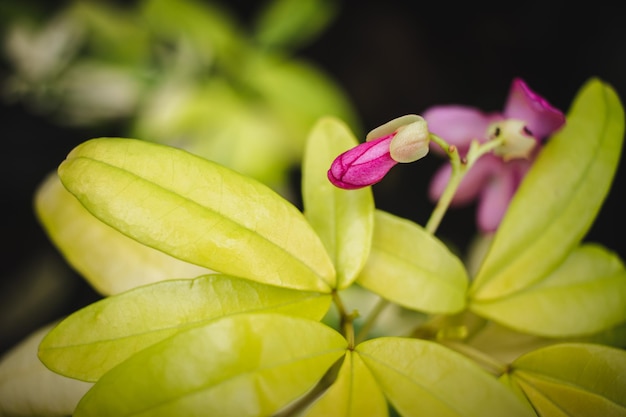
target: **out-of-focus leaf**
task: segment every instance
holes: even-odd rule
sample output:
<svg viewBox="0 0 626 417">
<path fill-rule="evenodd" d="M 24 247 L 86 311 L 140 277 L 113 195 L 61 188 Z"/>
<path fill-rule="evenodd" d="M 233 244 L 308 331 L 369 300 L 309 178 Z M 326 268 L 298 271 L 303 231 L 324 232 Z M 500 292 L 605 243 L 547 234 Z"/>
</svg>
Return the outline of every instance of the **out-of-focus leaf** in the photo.
<svg viewBox="0 0 626 417">
<path fill-rule="evenodd" d="M 562 264 L 544 279 L 533 285 L 513 294 L 492 300 L 471 302 L 470 307 L 475 313 L 520 331 L 550 337 L 561 337 L 587 335 L 608 329 L 626 320 L 626 270 L 618 256 L 595 244 L 588 244 L 575 249 Z"/>
<path fill-rule="evenodd" d="M 370 187 L 357 190 L 343 190 L 336 187 L 328 180 L 327 173 L 335 157 L 359 143 L 344 123 L 334 118 L 322 118 L 314 127 L 309 137 L 303 163 L 303 176 L 302 187 L 305 216 L 320 237 L 332 259 L 337 273 L 337 287 L 342 289 L 350 285 L 356 278 L 369 255 L 374 225 L 374 201 L 372 192 Z"/>
<path fill-rule="evenodd" d="M 308 133 L 321 117 L 334 116 L 345 122 L 354 131 L 360 128 L 359 121 L 354 108 L 342 86 L 320 70 L 304 61 L 293 58 L 287 59 L 266 54 L 256 53 L 243 70 L 242 76 L 252 89 L 263 97 L 264 102 L 279 121 L 280 125 L 285 131 L 286 139 L 283 144 L 295 157 L 299 162 L 304 149 Z M 306 96 L 306 100 L 301 99 Z"/>
<path fill-rule="evenodd" d="M 541 348 L 559 343 L 593 343 L 622 348 L 626 346 L 626 322 L 601 332 L 590 335 L 564 338 L 549 338 L 516 331 L 492 321 L 488 321 L 485 326 L 470 336 L 466 343 L 482 352 L 503 363 L 511 363 L 522 355 Z"/>
<path fill-rule="evenodd" d="M 362 286 L 398 304 L 411 309 L 433 313 L 454 313 L 460 311 L 465 307 L 468 276 L 462 263 L 443 243 L 416 224 L 383 211 L 377 210 L 375 214 L 375 222 L 371 253 L 357 281 Z"/>
<path fill-rule="evenodd" d="M 301 417 L 360 417 L 364 416 L 373 417 L 388 417 L 388 408 L 386 400 L 371 373 L 365 365 L 359 355 L 352 351 L 348 351 L 335 382 Z"/>
<path fill-rule="evenodd" d="M 105 295 L 116 294 L 141 285 L 174 278 L 192 278 L 212 272 L 205 268 L 185 262 L 142 244 L 124 235 L 97 219 L 82 206 L 76 198 L 65 189 L 55 173 L 48 176 L 35 193 L 35 206 L 37 215 L 47 234 L 72 267 L 82 275 L 96 290 Z"/>
<path fill-rule="evenodd" d="M 132 8 L 116 7 L 104 2 L 85 1 L 87 2 L 75 2 L 67 9 L 67 13 L 83 25 L 87 33 L 85 48 L 94 56 L 98 56 L 101 61 L 105 61 L 110 64 L 115 63 L 127 65 L 138 65 L 144 63 L 152 52 L 149 46 L 150 38 L 145 26 L 141 24 L 136 12 Z"/>
<path fill-rule="evenodd" d="M 247 280 L 221 275 L 211 275 L 191 280 L 172 280 L 138 288 L 131 291 L 101 300 L 74 313 L 60 323 L 43 341 L 39 350 L 39 357 L 49 368 L 61 374 L 82 380 L 95 381 L 103 374 L 116 365 L 139 351 L 185 329 L 201 325 L 216 318 L 246 312 L 274 312 L 320 320 L 330 307 L 330 296 L 317 293 L 292 290 L 261 284 Z"/>
<path fill-rule="evenodd" d="M 247 47 L 241 30 L 230 13 L 216 2 L 205 2 L 197 0 L 178 0 L 174 2 L 167 0 L 148 0 L 141 2 L 139 12 L 143 21 L 158 40 L 168 44 L 183 42 L 192 46 L 193 55 L 200 60 L 198 69 L 205 73 L 217 64 L 222 68 L 235 69 L 242 64 L 242 54 L 245 54 Z"/>
<path fill-rule="evenodd" d="M 93 215 L 123 233 L 140 242 L 183 260 L 220 272 L 278 286 L 314 291 L 329 292 L 335 285 L 334 267 L 321 241 L 298 209 L 269 188 L 261 183 L 182 150 L 138 140 L 114 138 L 101 138 L 88 141 L 76 147 L 58 169 L 61 181 Z"/>
<path fill-rule="evenodd" d="M 83 398 L 78 406 L 75 417 L 96 416 L 164 416 L 182 415 L 237 416 L 260 416 L 271 415 L 309 390 L 346 351 L 347 342 L 339 333 L 316 321 L 275 314 L 242 314 L 217 320 L 209 324 L 180 333 L 137 354 L 103 376 Z"/>
<path fill-rule="evenodd" d="M 39 10 L 30 10 L 27 12 L 23 11 L 3 25 L 3 53 L 6 59 L 15 70 L 15 74 L 3 79 L 3 87 L 8 94 L 23 94 L 33 87 L 41 96 L 48 97 L 48 91 L 44 91 L 39 84 L 47 85 L 60 74 L 74 57 L 80 47 L 84 35 L 83 24 L 65 10 L 52 17 L 46 16 L 44 23 L 35 28 L 23 19 L 23 15 L 28 15 L 32 19 Z M 8 17 L 3 14 L 2 19 Z M 43 103 L 38 105 L 45 107 Z"/>
<path fill-rule="evenodd" d="M 569 417 L 626 416 L 626 351 L 601 345 L 589 344 L 562 344 L 548 347 L 526 354 L 513 363 L 510 377 L 511 383 L 517 384 L 524 393 L 539 415 L 544 416 Z"/>
<path fill-rule="evenodd" d="M 328 26 L 338 12 L 338 4 L 332 0 L 273 0 L 259 13 L 256 23 L 256 38 L 261 45 L 276 48 L 295 48 L 307 43 L 313 39 Z"/>
<path fill-rule="evenodd" d="M 455 417 L 464 416 L 470 417 L 481 416 L 536 416 L 518 398 L 495 378 L 484 371 L 473 362 L 463 356 L 436 343 L 422 340 L 405 338 L 385 337 L 366 341 L 357 346 L 355 350 L 369 369 L 387 398 L 402 417 L 419 416 Z"/>
<path fill-rule="evenodd" d="M 72 414 L 81 397 L 85 394 L 92 384 L 65 377 L 55 373 L 46 368 L 37 357 L 37 347 L 44 336 L 54 325 L 48 324 L 37 330 L 8 352 L 4 354 L 0 362 L 0 416 L 11 417 L 64 417 Z"/>
<path fill-rule="evenodd" d="M 561 263 L 589 229 L 609 190 L 619 161 L 624 134 L 624 112 L 618 97 L 612 88 L 598 79 L 591 79 L 581 88 L 567 116 L 566 126 L 552 137 L 541 153 L 519 188 L 495 236 L 494 240 L 470 290 L 473 300 L 484 301 L 509 295 L 529 286 L 543 278 Z"/>
<path fill-rule="evenodd" d="M 228 167 L 242 174 L 249 176 L 277 189 L 286 181 L 288 169 L 295 163 L 296 154 L 292 151 L 290 142 L 301 139 L 286 134 L 284 124 L 271 111 L 260 103 L 251 101 L 222 80 L 214 77 L 202 83 L 194 83 L 171 80 L 154 90 L 136 119 L 133 128 L 133 135 L 151 141 L 178 147 Z M 304 128 L 299 130 L 303 135 Z"/>
<path fill-rule="evenodd" d="M 127 68 L 107 64 L 93 60 L 84 59 L 74 64 L 55 80 L 55 86 L 58 90 L 57 94 L 62 95 L 62 100 L 59 104 L 58 113 L 64 123 L 75 125 L 91 125 L 110 120 L 131 117 L 135 113 L 144 93 L 145 86 L 140 78 Z"/>
</svg>

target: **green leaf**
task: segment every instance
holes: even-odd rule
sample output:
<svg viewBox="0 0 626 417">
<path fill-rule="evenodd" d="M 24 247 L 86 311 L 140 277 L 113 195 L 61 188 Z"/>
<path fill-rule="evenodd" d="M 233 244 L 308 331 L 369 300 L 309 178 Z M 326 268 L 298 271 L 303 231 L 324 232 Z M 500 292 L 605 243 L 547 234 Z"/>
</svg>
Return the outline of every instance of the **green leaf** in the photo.
<svg viewBox="0 0 626 417">
<path fill-rule="evenodd" d="M 255 24 L 256 28 L 256 38 L 260 44 L 267 47 L 282 48 L 293 48 L 306 44 L 326 28 L 336 15 L 338 10 L 336 2 L 329 0 L 273 0 L 261 10 Z"/>
<path fill-rule="evenodd" d="M 620 259 L 614 254 L 595 244 L 588 244 L 575 249 L 564 262 L 548 276 L 534 285 L 510 295 L 487 301 L 472 301 L 470 307 L 475 313 L 522 332 L 551 337 L 560 337 L 589 335 L 612 327 L 626 320 L 626 271 Z"/>
<path fill-rule="evenodd" d="M 594 344 L 562 344 L 548 347 L 526 354 L 513 363 L 510 377 L 511 383 L 517 384 L 524 393 L 539 415 L 591 417 L 602 416 L 626 416 L 626 378 L 626 351 Z"/>
<path fill-rule="evenodd" d="M 159 417 L 202 415 L 226 417 L 262 416 L 271 415 L 309 390 L 346 351 L 347 342 L 340 334 L 319 322 L 276 314 L 243 314 L 225 318 L 178 334 L 139 353 L 104 375 L 83 398 L 76 410 L 75 417 L 96 416 L 146 416 Z"/>
<path fill-rule="evenodd" d="M 495 416 L 535 416 L 532 412 L 509 390 L 467 358 L 433 342 L 415 339 L 390 337 L 384 337 L 367 341 L 357 346 L 355 350 L 372 373 L 387 398 L 402 417 L 419 416 L 456 417 Z"/>
<path fill-rule="evenodd" d="M 74 313 L 64 320 L 49 333 L 40 345 L 39 358 L 51 369 L 61 374 L 86 381 L 95 381 L 116 365 L 143 349 L 184 330 L 202 325 L 217 318 L 247 312 L 274 312 L 320 320 L 330 307 L 330 295 L 286 289 L 265 285 L 242 279 L 219 275 L 211 275 L 191 280 L 173 280 L 142 287 L 101 300 Z"/>
<path fill-rule="evenodd" d="M 363 267 L 370 251 L 374 222 L 374 201 L 371 187 L 355 190 L 344 190 L 336 187 L 328 180 L 327 172 L 335 158 L 345 151 L 359 144 L 346 125 L 334 118 L 327 117 L 320 120 L 313 129 L 308 139 L 303 164 L 303 176 L 302 187 L 305 216 L 320 237 L 332 259 L 337 273 L 338 288 L 343 290 L 353 282 Z"/>
<path fill-rule="evenodd" d="M 540 280 L 558 266 L 585 235 L 599 210 L 610 188 L 619 161 L 624 133 L 624 113 L 618 97 L 611 87 L 597 79 L 592 79 L 586 83 L 578 94 L 568 115 L 565 127 L 551 138 L 526 176 L 515 196 L 495 236 L 494 240 L 470 290 L 473 299 L 482 301 L 497 298 L 514 293 Z"/>
<path fill-rule="evenodd" d="M 263 184 L 226 168 L 179 149 L 139 140 L 115 138 L 101 138 L 88 141 L 76 147 L 58 169 L 60 178 L 65 186 L 94 216 L 137 241 L 185 261 L 224 273 L 278 286 L 307 290 L 327 292 L 335 285 L 335 271 L 322 243 L 302 214 L 297 208 Z"/>
<path fill-rule="evenodd" d="M 185 262 L 142 244 L 124 235 L 97 219 L 82 206 L 77 199 L 64 188 L 55 173 L 48 176 L 37 189 L 35 196 L 35 207 L 38 218 L 49 237 L 70 265 L 80 274 L 100 293 L 106 295 L 119 293 L 138 286 L 174 278 L 193 278 L 213 272 L 209 269 Z"/>
<path fill-rule="evenodd" d="M 368 369 L 359 355 L 352 351 L 348 351 L 336 380 L 320 399 L 315 402 L 301 417 L 360 417 L 364 416 L 373 417 L 388 417 L 388 407 L 385 397 Z"/>
<path fill-rule="evenodd" d="M 377 209 L 375 216 L 375 222 L 371 253 L 357 281 L 363 287 L 407 308 L 432 313 L 454 313 L 460 311 L 465 307 L 468 278 L 462 262 L 440 241 L 417 224 Z"/>
</svg>

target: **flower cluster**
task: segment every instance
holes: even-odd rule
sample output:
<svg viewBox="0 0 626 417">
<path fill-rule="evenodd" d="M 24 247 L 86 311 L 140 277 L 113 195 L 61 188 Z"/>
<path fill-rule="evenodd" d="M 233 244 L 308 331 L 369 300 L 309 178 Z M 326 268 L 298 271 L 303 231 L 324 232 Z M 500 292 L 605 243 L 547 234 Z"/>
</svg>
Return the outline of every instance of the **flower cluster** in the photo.
<svg viewBox="0 0 626 417">
<path fill-rule="evenodd" d="M 338 156 L 332 164 L 328 174 L 330 181 L 336 186 L 347 189 L 361 188 L 379 182 L 393 166 L 400 162 L 413 162 L 427 154 L 427 147 L 434 135 L 442 140 L 432 147 L 434 152 L 445 153 L 452 149 L 459 152 L 463 161 L 472 142 L 484 143 L 497 141 L 497 147 L 477 160 L 463 178 L 450 204 L 458 206 L 477 200 L 477 223 L 480 231 L 486 233 L 496 230 L 515 192 L 542 146 L 544 140 L 563 126 L 566 120 L 563 112 L 553 107 L 550 103 L 530 89 L 522 79 L 517 78 L 513 80 L 503 112 L 486 113 L 476 108 L 458 105 L 442 105 L 429 108 L 423 114 L 423 118 L 415 115 L 404 116 L 375 129 L 368 134 L 366 142 Z M 454 167 L 446 162 L 435 174 L 431 182 L 429 192 L 430 198 L 435 201 L 441 197 L 449 182 Z"/>
</svg>

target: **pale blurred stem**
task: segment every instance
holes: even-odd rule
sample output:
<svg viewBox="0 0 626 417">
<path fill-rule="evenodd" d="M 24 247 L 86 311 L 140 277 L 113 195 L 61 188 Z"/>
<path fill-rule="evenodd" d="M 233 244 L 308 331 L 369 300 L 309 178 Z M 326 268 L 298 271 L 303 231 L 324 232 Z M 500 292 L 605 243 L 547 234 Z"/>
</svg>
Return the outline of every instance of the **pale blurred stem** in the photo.
<svg viewBox="0 0 626 417">
<path fill-rule="evenodd" d="M 436 144 L 448 155 L 452 168 L 451 176 L 443 193 L 437 203 L 425 227 L 426 232 L 434 235 L 450 205 L 451 202 L 464 176 L 477 160 L 484 155 L 503 143 L 503 139 L 501 138 L 483 143 L 482 144 L 476 140 L 471 142 L 467 155 L 463 158 L 461 158 L 457 147 L 449 144 L 444 140 L 436 135 L 430 134 L 430 140 Z M 368 316 L 365 322 L 356 338 L 356 344 L 365 339 L 378 317 L 382 312 L 390 303 L 389 301 L 381 298 Z"/>
<path fill-rule="evenodd" d="M 381 298 L 379 300 L 370 313 L 367 317 L 365 322 L 356 337 L 355 342 L 357 344 L 363 341 L 373 326 L 376 320 L 384 309 L 391 303 L 388 300 Z"/>
<path fill-rule="evenodd" d="M 471 359 L 478 364 L 484 369 L 497 377 L 499 377 L 508 372 L 508 365 L 499 361 L 488 355 L 464 343 L 447 340 L 439 341 L 442 345 L 458 352 Z"/>
</svg>

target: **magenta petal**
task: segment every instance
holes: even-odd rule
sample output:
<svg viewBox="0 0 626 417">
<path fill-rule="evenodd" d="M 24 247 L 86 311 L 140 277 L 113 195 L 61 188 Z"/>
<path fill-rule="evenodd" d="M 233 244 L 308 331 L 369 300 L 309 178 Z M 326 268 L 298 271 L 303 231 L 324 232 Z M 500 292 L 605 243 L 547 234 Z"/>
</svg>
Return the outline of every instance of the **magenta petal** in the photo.
<svg viewBox="0 0 626 417">
<path fill-rule="evenodd" d="M 475 108 L 457 105 L 445 105 L 441 106 L 435 106 L 428 109 L 423 113 L 423 117 L 427 121 L 429 130 L 433 133 L 441 137 L 450 144 L 456 146 L 462 151 L 467 149 L 472 139 L 477 139 L 484 142 L 488 127 L 493 121 L 501 119 L 501 116 L 494 114 L 487 114 Z M 439 146 L 434 146 L 433 149 L 437 150 Z"/>
<path fill-rule="evenodd" d="M 564 113 L 553 107 L 549 102 L 539 95 L 532 91 L 522 79 L 516 78 L 512 83 L 504 112 L 504 117 L 509 118 L 523 120 L 527 122 L 527 127 L 536 138 L 541 139 L 549 136 L 563 126 L 565 119 Z"/>
<path fill-rule="evenodd" d="M 505 170 L 501 175 L 493 175 L 488 185 L 483 189 L 477 209 L 477 222 L 478 226 L 482 232 L 492 232 L 496 230 L 505 214 L 511 200 L 517 188 L 517 182 L 513 175 L 508 175 Z"/>
<path fill-rule="evenodd" d="M 389 150 L 389 145 L 394 135 L 389 135 L 378 139 L 363 143 L 345 152 L 337 157 L 333 162 L 328 172 L 328 179 L 336 186 L 345 189 L 355 189 L 365 187 L 379 182 L 397 162 L 391 158 Z"/>
</svg>

